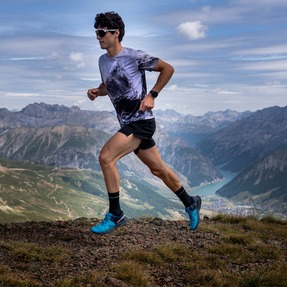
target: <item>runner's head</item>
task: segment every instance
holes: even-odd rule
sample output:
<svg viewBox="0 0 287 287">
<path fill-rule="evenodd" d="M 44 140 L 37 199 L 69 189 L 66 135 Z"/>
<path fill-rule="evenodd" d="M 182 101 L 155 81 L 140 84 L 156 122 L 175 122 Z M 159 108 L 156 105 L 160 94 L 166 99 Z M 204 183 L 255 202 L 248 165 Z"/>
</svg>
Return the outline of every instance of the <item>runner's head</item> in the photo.
<svg viewBox="0 0 287 287">
<path fill-rule="evenodd" d="M 107 12 L 103 13 L 100 13 L 96 15 L 94 24 L 94 28 L 97 29 L 100 27 L 107 27 L 107 29 L 117 29 L 120 31 L 119 38 L 119 42 L 121 42 L 124 36 L 125 32 L 125 25 L 122 19 L 118 13 L 112 12 Z"/>
</svg>

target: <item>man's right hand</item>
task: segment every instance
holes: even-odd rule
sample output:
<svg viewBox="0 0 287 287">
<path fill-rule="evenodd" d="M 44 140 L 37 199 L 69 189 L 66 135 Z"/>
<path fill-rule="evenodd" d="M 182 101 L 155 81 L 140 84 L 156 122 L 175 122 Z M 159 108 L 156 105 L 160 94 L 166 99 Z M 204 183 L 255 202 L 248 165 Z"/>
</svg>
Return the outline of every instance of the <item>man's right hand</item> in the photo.
<svg viewBox="0 0 287 287">
<path fill-rule="evenodd" d="M 94 100 L 95 100 L 99 91 L 98 88 L 92 88 L 91 90 L 90 88 L 87 92 L 87 95 L 89 99 L 93 101 Z"/>
</svg>

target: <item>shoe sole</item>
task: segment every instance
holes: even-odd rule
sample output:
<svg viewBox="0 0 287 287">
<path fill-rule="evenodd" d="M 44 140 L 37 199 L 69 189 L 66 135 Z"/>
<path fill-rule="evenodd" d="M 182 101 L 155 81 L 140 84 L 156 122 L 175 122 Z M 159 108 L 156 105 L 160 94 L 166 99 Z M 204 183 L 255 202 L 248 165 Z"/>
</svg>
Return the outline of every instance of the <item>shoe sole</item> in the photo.
<svg viewBox="0 0 287 287">
<path fill-rule="evenodd" d="M 125 216 L 124 220 L 121 221 L 123 222 L 118 223 L 114 229 L 122 226 L 126 225 L 128 221 L 128 220 Z"/>
</svg>

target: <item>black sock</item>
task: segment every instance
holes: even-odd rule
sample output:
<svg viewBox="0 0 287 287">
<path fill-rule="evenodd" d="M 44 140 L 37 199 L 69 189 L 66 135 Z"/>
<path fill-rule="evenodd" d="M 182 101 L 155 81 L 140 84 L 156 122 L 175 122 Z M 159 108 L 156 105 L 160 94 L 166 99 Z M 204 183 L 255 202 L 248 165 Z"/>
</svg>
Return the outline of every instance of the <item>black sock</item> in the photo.
<svg viewBox="0 0 287 287">
<path fill-rule="evenodd" d="M 187 207 L 191 206 L 193 202 L 193 198 L 190 196 L 189 195 L 184 188 L 185 187 L 182 187 L 177 191 L 175 193 L 182 202 L 183 203 L 185 207 Z"/>
<path fill-rule="evenodd" d="M 109 213 L 113 213 L 112 214 L 117 216 L 121 214 L 122 210 L 121 211 L 119 196 L 119 192 L 114 192 L 116 193 L 108 193 L 109 203 Z"/>
</svg>

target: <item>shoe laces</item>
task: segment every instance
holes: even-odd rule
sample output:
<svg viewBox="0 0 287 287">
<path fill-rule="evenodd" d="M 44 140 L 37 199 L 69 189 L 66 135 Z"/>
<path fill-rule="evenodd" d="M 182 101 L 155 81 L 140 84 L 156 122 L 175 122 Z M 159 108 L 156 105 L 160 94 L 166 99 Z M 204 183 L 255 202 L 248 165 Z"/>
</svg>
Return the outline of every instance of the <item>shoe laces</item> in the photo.
<svg viewBox="0 0 287 287">
<path fill-rule="evenodd" d="M 105 217 L 102 222 L 104 224 L 110 221 L 111 221 L 112 214 L 111 213 L 107 213 Z"/>
</svg>

